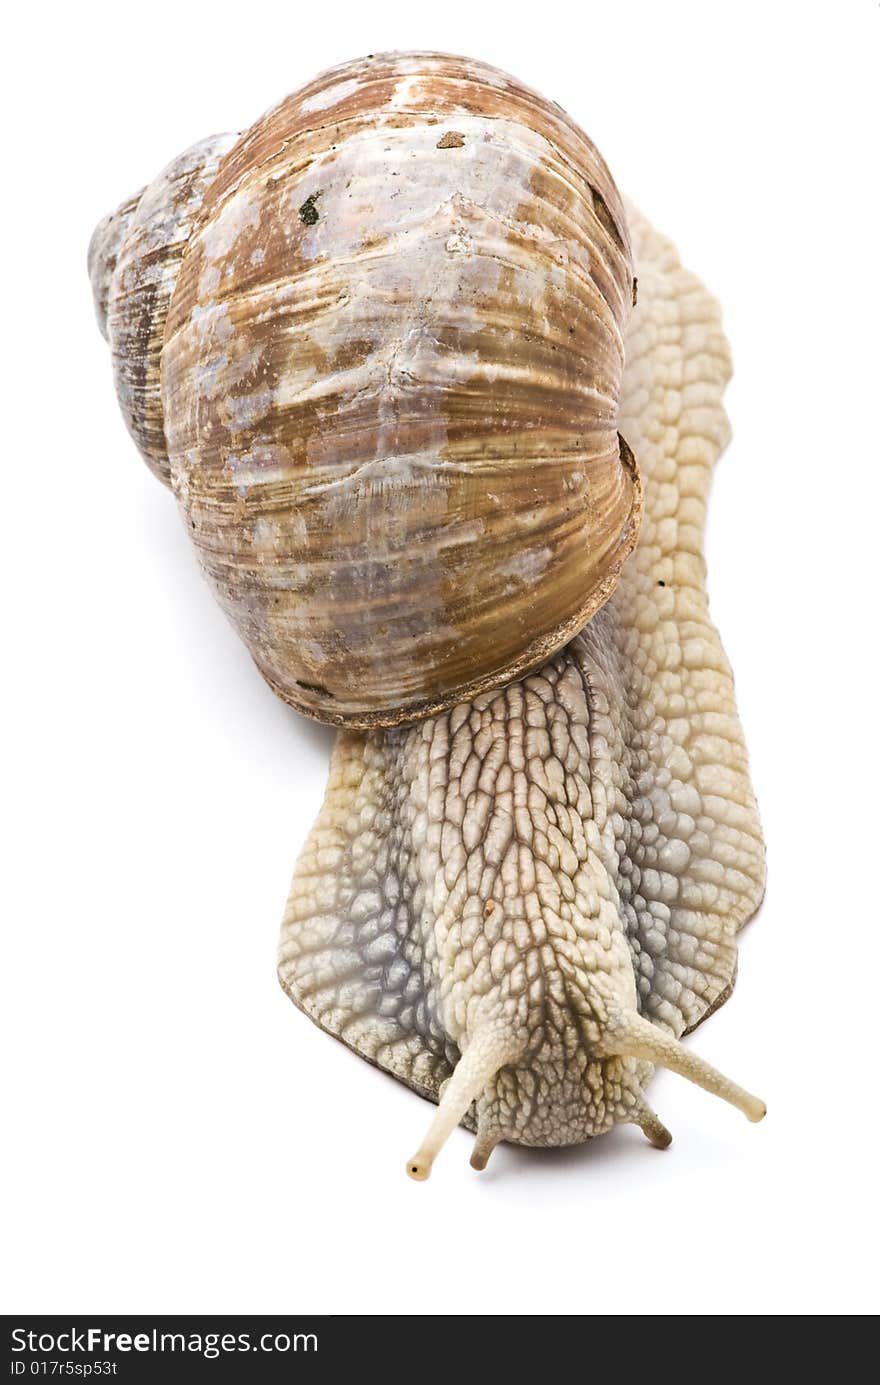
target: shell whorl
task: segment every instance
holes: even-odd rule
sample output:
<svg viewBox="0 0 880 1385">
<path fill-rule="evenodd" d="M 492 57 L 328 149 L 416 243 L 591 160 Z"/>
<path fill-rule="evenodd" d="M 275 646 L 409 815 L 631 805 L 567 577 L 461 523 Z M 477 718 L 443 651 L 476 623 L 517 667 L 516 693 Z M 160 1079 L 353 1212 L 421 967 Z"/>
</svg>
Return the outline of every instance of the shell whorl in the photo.
<svg viewBox="0 0 880 1385">
<path fill-rule="evenodd" d="M 216 173 L 222 156 L 235 144 L 238 135 L 224 134 L 203 139 L 173 160 L 152 182 L 98 225 L 89 248 L 89 268 L 99 325 L 110 343 L 116 392 L 127 427 L 150 469 L 166 484 L 170 485 L 170 470 L 166 448 L 160 386 L 160 363 L 167 313 L 186 245 L 206 190 Z"/>
<path fill-rule="evenodd" d="M 111 288 L 120 249 L 144 190 L 142 188 L 99 222 L 92 235 L 88 248 L 87 263 L 96 317 L 100 331 L 105 340 L 109 340 L 108 325 L 108 313 L 111 296 Z"/>
</svg>

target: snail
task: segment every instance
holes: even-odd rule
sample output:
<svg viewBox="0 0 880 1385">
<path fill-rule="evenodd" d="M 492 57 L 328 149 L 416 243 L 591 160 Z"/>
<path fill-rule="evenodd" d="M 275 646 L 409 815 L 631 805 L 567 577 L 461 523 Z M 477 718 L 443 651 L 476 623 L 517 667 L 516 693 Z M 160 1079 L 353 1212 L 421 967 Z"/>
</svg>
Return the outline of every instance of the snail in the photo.
<svg viewBox="0 0 880 1385">
<path fill-rule="evenodd" d="M 278 972 L 285 991 L 320 1027 L 439 1106 L 407 1173 L 421 1181 L 458 1123 L 477 1133 L 471 1164 L 482 1169 L 499 1141 L 544 1147 L 580 1143 L 626 1121 L 663 1149 L 672 1139 L 644 1095 L 655 1066 L 671 1068 L 760 1121 L 766 1107 L 680 1043 L 731 994 L 736 972 L 736 936 L 763 896 L 764 850 L 729 666 L 707 610 L 702 536 L 710 471 L 729 434 L 721 397 L 731 368 L 717 305 L 669 244 L 620 194 L 594 145 L 562 110 L 498 70 L 466 59 L 422 53 L 380 55 L 334 68 L 279 103 L 242 136 L 219 136 L 195 146 L 97 228 L 88 255 L 99 322 L 109 339 L 122 412 L 147 463 L 174 492 L 204 571 L 268 684 L 298 711 L 339 727 L 324 804 L 298 860 L 283 923 Z"/>
</svg>

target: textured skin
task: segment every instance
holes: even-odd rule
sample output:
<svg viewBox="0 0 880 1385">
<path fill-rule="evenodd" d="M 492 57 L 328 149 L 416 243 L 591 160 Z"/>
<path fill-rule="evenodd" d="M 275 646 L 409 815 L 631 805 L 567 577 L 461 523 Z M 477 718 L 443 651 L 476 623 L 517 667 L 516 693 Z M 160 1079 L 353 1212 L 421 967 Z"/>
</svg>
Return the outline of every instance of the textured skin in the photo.
<svg viewBox="0 0 880 1385">
<path fill-rule="evenodd" d="M 477 1167 L 499 1138 L 540 1146 L 580 1142 L 622 1121 L 636 1121 L 658 1145 L 669 1138 L 643 1100 L 652 1058 L 683 1071 L 677 1047 L 664 1038 L 689 1031 L 728 995 L 736 973 L 736 932 L 758 907 L 763 888 L 764 852 L 729 667 L 708 615 L 702 542 L 706 498 L 712 467 L 729 434 L 721 399 L 730 364 L 716 303 L 695 278 L 681 268 L 674 247 L 629 208 L 639 291 L 627 341 L 621 428 L 637 455 L 646 487 L 641 539 L 612 598 L 577 638 L 533 676 L 408 729 L 338 736 L 325 802 L 296 868 L 283 926 L 279 971 L 288 994 L 318 1025 L 434 1101 L 465 1052 L 472 1070 L 443 1104 L 479 1128 Z M 720 1079 L 711 1086 L 758 1120 L 764 1107 Z"/>
</svg>

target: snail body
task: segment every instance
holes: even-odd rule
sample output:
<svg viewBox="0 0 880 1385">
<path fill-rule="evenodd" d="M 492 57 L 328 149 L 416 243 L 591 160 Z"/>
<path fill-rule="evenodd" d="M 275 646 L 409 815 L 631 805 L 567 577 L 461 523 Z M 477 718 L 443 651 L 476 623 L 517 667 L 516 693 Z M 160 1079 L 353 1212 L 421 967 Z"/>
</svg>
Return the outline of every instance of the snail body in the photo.
<svg viewBox="0 0 880 1385">
<path fill-rule="evenodd" d="M 682 1048 L 678 1040 L 727 997 L 736 971 L 736 931 L 758 906 L 763 886 L 763 848 L 727 664 L 707 611 L 701 546 L 706 484 L 728 427 L 720 400 L 730 367 L 715 303 L 638 213 L 625 207 L 598 152 L 565 114 L 496 69 L 435 54 L 381 56 L 332 70 L 275 107 L 242 137 L 220 136 L 195 147 L 97 229 L 89 255 L 99 323 L 106 321 L 123 412 L 149 466 L 173 488 L 203 567 L 270 687 L 305 713 L 340 725 L 325 804 L 297 865 L 284 922 L 278 974 L 289 996 L 321 1026 L 440 1106 L 409 1173 L 423 1179 L 450 1131 L 462 1120 L 478 1132 L 473 1162 L 481 1168 L 498 1140 L 535 1145 L 578 1143 L 627 1120 L 662 1147 L 670 1138 L 643 1094 L 654 1064 L 670 1066 L 760 1119 L 764 1105 Z"/>
<path fill-rule="evenodd" d="M 497 1141 L 539 1146 L 581 1143 L 620 1123 L 637 1124 L 658 1148 L 672 1139 L 644 1095 L 654 1065 L 670 1067 L 760 1120 L 765 1105 L 701 1061 L 678 1042 L 729 996 L 736 974 L 736 933 L 757 908 L 763 892 L 764 851 L 727 661 L 707 609 L 701 532 L 712 466 L 728 434 L 721 400 L 730 358 L 714 300 L 680 264 L 673 247 L 630 208 L 640 298 L 629 335 L 620 415 L 645 477 L 645 507 L 639 543 L 610 599 L 575 639 L 533 675 L 412 727 L 366 735 L 342 732 L 335 748 L 326 800 L 294 874 L 283 930 L 279 972 L 286 991 L 323 1027 L 439 1105 L 437 1120 L 406 1171 L 423 1180 L 449 1131 L 461 1120 L 477 1133 L 472 1163 L 481 1169 Z"/>
</svg>

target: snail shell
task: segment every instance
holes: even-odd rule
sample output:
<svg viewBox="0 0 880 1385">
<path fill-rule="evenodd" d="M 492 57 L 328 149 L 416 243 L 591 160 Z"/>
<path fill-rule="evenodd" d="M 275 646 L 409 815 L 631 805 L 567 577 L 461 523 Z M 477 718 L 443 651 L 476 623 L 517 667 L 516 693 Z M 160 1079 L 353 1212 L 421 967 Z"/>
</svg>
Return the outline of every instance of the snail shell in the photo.
<svg viewBox="0 0 880 1385">
<path fill-rule="evenodd" d="M 147 190 L 121 236 L 108 313 L 117 385 L 130 427 L 149 465 L 174 486 L 202 565 L 267 681 L 285 700 L 320 720 L 356 726 L 389 725 L 423 716 L 530 670 L 572 637 L 609 595 L 637 535 L 641 490 L 633 457 L 618 435 L 618 400 L 633 279 L 626 221 L 618 192 L 597 150 L 561 110 L 495 69 L 461 59 L 416 54 L 361 60 L 326 73 L 270 111 L 225 154 L 222 139 L 192 149 Z"/>
</svg>

